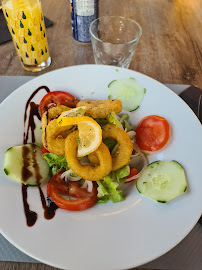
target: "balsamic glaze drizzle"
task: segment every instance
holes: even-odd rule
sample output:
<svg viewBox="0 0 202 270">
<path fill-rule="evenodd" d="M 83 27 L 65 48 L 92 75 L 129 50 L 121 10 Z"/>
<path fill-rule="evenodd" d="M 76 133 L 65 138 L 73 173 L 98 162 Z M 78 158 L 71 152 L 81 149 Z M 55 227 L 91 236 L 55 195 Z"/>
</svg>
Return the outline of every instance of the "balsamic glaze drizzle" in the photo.
<svg viewBox="0 0 202 270">
<path fill-rule="evenodd" d="M 36 125 L 34 121 L 34 116 L 37 116 L 38 119 L 41 120 L 41 118 L 38 111 L 38 104 L 33 103 L 35 102 L 30 102 L 30 112 L 28 122 L 26 133 L 24 130 L 23 143 L 23 144 L 27 144 L 29 137 L 29 131 L 31 128 L 31 135 L 32 143 L 36 142 L 35 141 L 35 136 L 34 131 L 36 127 Z"/>
<path fill-rule="evenodd" d="M 26 182 L 28 178 L 32 176 L 33 174 L 29 169 L 29 167 L 30 161 L 28 156 L 31 154 L 30 148 L 24 145 L 22 148 L 22 154 L 23 164 L 21 172 L 22 181 L 25 182 Z"/>
<path fill-rule="evenodd" d="M 46 123 L 47 121 L 46 125 L 47 124 L 44 131 L 44 140 L 46 148 L 47 148 L 47 138 L 46 140 L 47 136 L 47 129 L 49 114 L 47 110 L 46 115 Z"/>
<path fill-rule="evenodd" d="M 34 225 L 37 219 L 37 213 L 30 210 L 29 205 L 27 201 L 27 192 L 28 186 L 23 184 L 22 185 L 22 193 L 23 201 L 25 216 L 26 216 L 27 226 L 31 227 L 32 226 Z"/>
<path fill-rule="evenodd" d="M 46 204 L 46 200 L 43 192 L 40 186 L 38 188 L 40 193 L 41 203 L 42 201 L 42 206 L 44 210 L 44 217 L 49 220 L 50 219 L 51 219 L 55 216 L 55 212 L 58 207 L 54 202 L 49 200 L 49 205 Z"/>
<path fill-rule="evenodd" d="M 24 117 L 24 129 L 23 140 L 23 144 L 26 144 L 28 140 L 29 134 L 29 130 L 31 127 L 31 135 L 32 143 L 36 142 L 35 141 L 34 131 L 35 127 L 34 119 L 34 115 L 36 115 L 39 120 L 41 120 L 41 118 L 39 114 L 38 105 L 31 101 L 36 94 L 41 90 L 45 90 L 47 93 L 51 91 L 50 90 L 47 86 L 41 86 L 35 90 L 27 101 L 25 108 Z M 29 105 L 30 105 L 30 112 L 27 129 L 25 133 L 25 125 L 27 117 L 27 113 Z"/>
<path fill-rule="evenodd" d="M 31 128 L 31 140 L 33 144 L 35 142 L 35 138 L 34 131 L 36 127 L 34 120 L 35 115 L 40 121 L 41 119 L 38 108 L 40 106 L 31 101 L 37 93 L 41 90 L 45 90 L 47 93 L 50 92 L 49 88 L 46 86 L 42 86 L 35 90 L 27 101 L 25 108 L 24 117 L 24 127 L 23 140 L 23 144 L 27 144 L 29 137 L 29 131 Z M 33 151 L 31 151 L 29 147 L 23 146 L 22 150 L 23 164 L 21 173 L 23 182 L 25 182 L 33 173 L 29 170 L 28 166 L 30 161 L 28 155 L 29 157 L 31 153 L 35 175 L 38 185 L 40 182 L 41 177 L 38 165 L 36 161 L 36 152 L 33 145 Z M 27 201 L 27 192 L 28 186 L 23 184 L 22 185 L 22 195 L 24 208 L 24 212 L 26 217 L 27 226 L 31 227 L 34 225 L 37 219 L 37 213 L 31 211 L 29 205 Z M 44 210 L 44 217 L 47 219 L 51 219 L 55 216 L 55 212 L 58 207 L 57 207 L 55 203 L 49 200 L 49 204 L 47 206 L 45 197 L 43 192 L 40 186 L 38 188 L 40 195 L 42 206 Z M 29 106 L 30 110 L 28 121 L 27 128 L 25 128 L 27 117 Z"/>
</svg>

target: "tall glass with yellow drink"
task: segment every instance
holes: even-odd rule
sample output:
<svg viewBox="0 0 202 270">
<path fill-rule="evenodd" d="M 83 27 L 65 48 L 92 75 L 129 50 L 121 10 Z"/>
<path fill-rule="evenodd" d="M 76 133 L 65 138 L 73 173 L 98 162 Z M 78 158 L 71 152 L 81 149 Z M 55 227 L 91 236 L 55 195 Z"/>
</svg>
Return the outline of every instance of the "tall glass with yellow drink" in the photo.
<svg viewBox="0 0 202 270">
<path fill-rule="evenodd" d="M 46 33 L 43 14 L 40 0 L 2 0 L 2 6 L 5 18 L 10 32 L 16 49 L 19 57 L 24 68 L 29 71 L 39 71 L 47 67 L 51 64 L 51 58 L 49 54 L 49 51 Z"/>
</svg>

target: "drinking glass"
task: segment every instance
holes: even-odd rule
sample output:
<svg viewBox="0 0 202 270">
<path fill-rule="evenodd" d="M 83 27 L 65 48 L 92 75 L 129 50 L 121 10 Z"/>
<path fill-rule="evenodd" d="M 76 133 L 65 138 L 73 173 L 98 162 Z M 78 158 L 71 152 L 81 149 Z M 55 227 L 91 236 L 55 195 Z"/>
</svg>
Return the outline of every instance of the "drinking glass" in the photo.
<svg viewBox="0 0 202 270">
<path fill-rule="evenodd" d="M 142 33 L 142 30 L 140 26 L 136 21 L 126 18 L 118 16 L 104 16 L 97 19 L 92 22 L 89 29 L 91 37 L 92 46 L 94 55 L 95 63 L 98 64 L 112 65 L 120 67 L 128 68 L 129 66 L 137 45 Z"/>
<path fill-rule="evenodd" d="M 10 32 L 13 40 L 13 42 L 24 69 L 30 71 L 39 71 L 47 67 L 51 64 L 51 58 L 49 54 L 49 50 L 48 45 L 44 20 L 41 4 L 41 0 L 2 0 L 2 7 L 5 18 Z"/>
</svg>

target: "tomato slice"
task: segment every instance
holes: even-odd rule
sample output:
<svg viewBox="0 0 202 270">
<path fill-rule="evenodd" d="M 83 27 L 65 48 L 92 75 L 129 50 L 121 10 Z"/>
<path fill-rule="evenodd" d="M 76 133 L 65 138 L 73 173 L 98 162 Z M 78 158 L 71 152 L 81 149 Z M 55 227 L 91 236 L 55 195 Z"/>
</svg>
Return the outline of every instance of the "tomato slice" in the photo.
<svg viewBox="0 0 202 270">
<path fill-rule="evenodd" d="M 86 188 L 81 188 L 79 185 L 78 181 L 68 181 L 68 184 L 62 179 L 60 177 L 64 170 L 61 170 L 53 176 L 47 186 L 47 194 L 55 203 L 58 207 L 66 210 L 75 211 L 85 210 L 85 209 L 89 208 L 95 204 L 97 200 L 97 185 L 94 181 L 93 183 L 93 188 L 92 192 L 88 192 Z"/>
<path fill-rule="evenodd" d="M 138 174 L 138 172 L 136 168 L 132 168 L 131 166 L 130 170 L 130 174 L 126 177 L 129 178 L 133 177 L 133 176 Z"/>
<path fill-rule="evenodd" d="M 49 153 L 51 153 L 44 147 L 43 146 L 41 150 L 42 154 Z"/>
<path fill-rule="evenodd" d="M 143 118 L 138 125 L 136 129 L 136 142 L 139 147 L 141 150 L 150 151 L 156 151 L 164 147 L 167 142 L 168 142 L 169 136 L 169 125 L 168 121 L 164 118 L 159 116 L 154 115 L 150 115 Z"/>
<path fill-rule="evenodd" d="M 130 167 L 130 173 L 127 177 L 126 181 L 123 183 L 129 183 L 135 180 L 136 179 L 129 179 L 138 174 L 138 170 L 135 168 Z"/>
<path fill-rule="evenodd" d="M 71 108 L 76 107 L 76 105 L 78 102 L 77 98 L 74 96 L 66 92 L 62 91 L 54 91 L 46 94 L 42 99 L 39 105 L 39 112 L 41 117 L 42 115 L 42 114 L 50 108 L 57 105 L 58 104 L 64 105 Z"/>
</svg>

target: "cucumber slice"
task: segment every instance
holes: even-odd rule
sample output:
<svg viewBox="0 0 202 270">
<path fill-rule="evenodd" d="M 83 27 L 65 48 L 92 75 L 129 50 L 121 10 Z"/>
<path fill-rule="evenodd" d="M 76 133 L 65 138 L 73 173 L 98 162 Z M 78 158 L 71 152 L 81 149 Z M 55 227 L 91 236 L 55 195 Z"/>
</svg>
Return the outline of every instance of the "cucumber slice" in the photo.
<svg viewBox="0 0 202 270">
<path fill-rule="evenodd" d="M 146 91 L 146 89 L 141 86 L 134 78 L 121 78 L 123 79 L 118 79 L 111 82 L 108 86 L 108 98 L 111 99 L 118 99 L 122 101 L 122 105 L 124 110 L 129 111 L 133 111 L 137 109 L 139 107 L 142 100 Z"/>
<path fill-rule="evenodd" d="M 47 182 L 49 178 L 49 173 L 50 169 L 46 161 L 42 156 L 41 148 L 34 144 L 27 144 L 25 145 L 17 146 L 9 148 L 6 152 L 5 158 L 4 169 L 4 173 L 12 179 L 18 182 L 20 182 L 26 185 L 32 186 L 36 186 Z"/>
<path fill-rule="evenodd" d="M 174 161 L 157 161 L 148 165 L 136 183 L 136 186 L 139 192 L 159 202 L 165 203 L 177 197 L 185 192 L 187 188 L 187 184 L 184 170 L 182 166 L 178 162 Z"/>
</svg>

